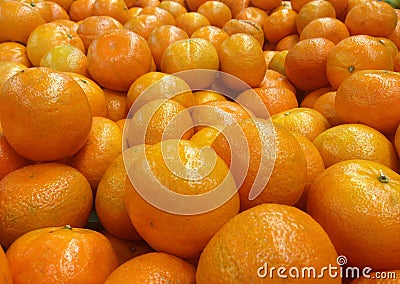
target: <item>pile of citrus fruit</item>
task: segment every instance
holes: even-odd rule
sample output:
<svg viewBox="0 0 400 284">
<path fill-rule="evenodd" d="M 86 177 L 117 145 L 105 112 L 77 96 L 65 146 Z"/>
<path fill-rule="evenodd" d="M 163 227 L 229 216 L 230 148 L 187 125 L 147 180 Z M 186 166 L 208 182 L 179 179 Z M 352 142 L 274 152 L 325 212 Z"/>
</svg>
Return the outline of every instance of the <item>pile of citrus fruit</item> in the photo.
<svg viewBox="0 0 400 284">
<path fill-rule="evenodd" d="M 400 0 L 76 0 L 0 0 L 0 283 L 138 283 L 252 284 L 257 283 L 400 283 Z"/>
</svg>

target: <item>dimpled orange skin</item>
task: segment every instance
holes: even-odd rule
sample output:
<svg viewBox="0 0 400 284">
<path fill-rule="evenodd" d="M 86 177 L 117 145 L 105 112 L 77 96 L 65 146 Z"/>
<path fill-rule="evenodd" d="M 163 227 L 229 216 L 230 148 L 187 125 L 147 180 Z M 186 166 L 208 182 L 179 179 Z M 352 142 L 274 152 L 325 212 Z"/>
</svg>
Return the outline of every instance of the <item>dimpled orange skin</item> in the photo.
<svg viewBox="0 0 400 284">
<path fill-rule="evenodd" d="M 374 270 L 389 270 L 396 269 L 400 264 L 400 223 L 398 222 L 400 214 L 400 175 L 380 163 L 364 160 L 348 160 L 337 163 L 328 168 L 315 179 L 308 193 L 307 206 L 307 211 L 325 230 L 331 239 L 338 253 L 347 256 L 348 266 L 370 267 Z"/>
<path fill-rule="evenodd" d="M 354 74 L 342 83 L 337 92 L 335 103 L 337 115 L 344 123 L 361 123 L 372 127 L 379 131 L 386 133 L 394 133 L 400 122 L 400 73 L 381 70 L 362 70 Z"/>
<path fill-rule="evenodd" d="M 67 226 L 65 227 L 52 227 L 35 230 L 26 234 L 13 243 L 6 253 L 12 273 L 14 283 L 89 283 L 94 284 L 99 283 L 103 283 L 113 270 L 117 268 L 118 264 L 118 259 L 110 243 L 105 236 L 98 232 L 81 228 L 72 228 Z"/>
<path fill-rule="evenodd" d="M 313 267 L 318 271 L 329 265 L 336 265 L 337 253 L 329 238 L 320 225 L 307 214 L 297 208 L 290 206 L 266 203 L 252 208 L 241 213 L 232 219 L 218 232 L 214 236 L 207 245 L 200 258 L 197 268 L 196 284 L 222 283 L 226 284 L 247 283 L 286 283 L 290 279 L 288 271 L 289 268 Z M 324 273 L 324 277 L 315 279 L 307 278 L 298 278 L 294 283 L 331 283 L 340 284 L 342 280 L 338 277 L 334 278 L 329 277 L 328 273 Z M 284 274 L 288 275 L 288 279 L 279 278 L 276 270 L 268 274 L 265 278 L 259 277 L 257 271 L 261 274 L 267 272 L 259 267 L 267 267 L 267 269 L 282 267 L 287 269 Z"/>
<path fill-rule="evenodd" d="M 90 105 L 83 90 L 73 78 L 63 73 L 43 67 L 36 68 L 34 67 L 19 73 L 8 80 L 4 86 L 0 96 L 0 103 L 2 107 L 0 111 L 0 117 L 4 134 L 12 147 L 23 157 L 37 161 L 56 161 L 73 155 L 81 148 L 86 141 L 90 130 L 92 121 Z"/>
<path fill-rule="evenodd" d="M 391 142 L 380 132 L 368 126 L 361 124 L 343 124 L 328 129 L 319 135 L 313 142 L 320 152 L 325 164 L 326 168 L 342 160 L 359 159 L 371 160 L 382 164 L 390 168 L 396 172 L 399 168 L 399 162 L 395 148 Z"/>
<path fill-rule="evenodd" d="M 90 214 L 93 202 L 92 192 L 89 184 L 82 174 L 75 169 L 66 165 L 55 163 L 40 163 L 33 165 L 29 165 L 19 169 L 9 174 L 0 181 L 0 242 L 3 246 L 7 247 L 17 238 L 27 232 L 32 230 L 49 226 L 60 226 L 68 222 L 70 224 L 77 227 L 84 227 Z"/>
</svg>

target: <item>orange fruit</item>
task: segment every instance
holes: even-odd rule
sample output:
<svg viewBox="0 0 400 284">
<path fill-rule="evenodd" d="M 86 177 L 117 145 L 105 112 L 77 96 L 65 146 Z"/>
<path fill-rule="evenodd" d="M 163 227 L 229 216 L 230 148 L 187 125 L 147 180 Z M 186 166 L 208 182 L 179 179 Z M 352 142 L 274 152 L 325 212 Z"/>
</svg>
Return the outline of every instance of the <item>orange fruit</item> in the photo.
<svg viewBox="0 0 400 284">
<path fill-rule="evenodd" d="M 138 256 L 133 259 L 128 261 L 116 269 L 108 278 L 105 284 L 144 283 L 154 282 L 161 283 L 164 281 L 175 283 L 195 283 L 195 268 L 187 262 L 173 255 L 161 252 L 151 252 Z"/>
<path fill-rule="evenodd" d="M 4 62 L 0 62 L 0 90 L 1 90 L 6 81 L 13 76 L 27 69 L 28 68 L 24 65 L 20 63 L 9 61 L 2 61 Z"/>
<path fill-rule="evenodd" d="M 105 97 L 105 117 L 115 122 L 121 119 L 125 119 L 128 113 L 127 100 L 127 96 L 125 92 L 120 92 L 108 89 L 103 89 L 103 90 Z"/>
<path fill-rule="evenodd" d="M 232 4 L 226 3 L 230 1 L 222 1 L 230 7 L 232 13 L 232 17 L 235 18 L 236 18 L 237 14 L 238 14 L 243 10 L 249 7 L 250 5 L 250 0 L 241 0 L 231 1 L 231 3 Z"/>
<path fill-rule="evenodd" d="M 279 52 L 277 51 L 282 51 L 280 50 L 266 50 L 263 52 L 264 54 L 265 59 L 266 63 L 267 68 L 268 67 L 274 55 L 275 55 Z M 270 70 L 274 71 L 275 73 L 275 71 L 271 69 L 267 69 L 267 71 Z"/>
<path fill-rule="evenodd" d="M 6 139 L 4 135 L 0 132 L 0 180 L 3 178 L 8 174 L 22 167 L 31 163 L 30 161 L 24 158 L 17 153 L 15 151 L 9 144 Z"/>
<path fill-rule="evenodd" d="M 70 8 L 70 7 L 74 1 L 72 0 L 53 0 L 54 2 L 58 4 L 68 13 Z"/>
<path fill-rule="evenodd" d="M 336 13 L 334 8 L 329 1 L 321 0 L 314 0 L 309 2 L 302 7 L 298 13 L 296 20 L 296 25 L 298 33 L 300 34 L 307 24 L 313 20 L 319 18 L 325 17 L 336 18 Z"/>
<path fill-rule="evenodd" d="M 0 62 L 6 61 L 10 61 L 22 64 L 26 66 L 27 67 L 31 67 L 32 65 L 28 58 L 26 48 L 26 46 L 22 44 L 15 42 L 9 41 L 11 42 L 4 42 L 0 43 Z"/>
<path fill-rule="evenodd" d="M 80 21 L 79 26 L 77 30 L 77 33 L 81 39 L 84 44 L 86 50 L 88 50 L 90 43 L 98 36 L 108 31 L 121 28 L 124 26 L 115 19 L 109 16 L 90 16 Z"/>
<path fill-rule="evenodd" d="M 103 283 L 113 270 L 117 268 L 118 264 L 118 260 L 114 251 L 109 241 L 99 232 L 81 228 L 72 228 L 68 225 L 64 227 L 52 227 L 35 230 L 28 233 L 18 239 L 8 250 L 6 254 L 9 261 L 14 283 L 22 283 L 28 279 L 34 282 L 44 282 L 49 283 L 53 281 L 60 283 Z"/>
<path fill-rule="evenodd" d="M 265 1 L 257 0 L 251 0 L 251 4 L 255 7 L 260 8 L 260 9 L 268 11 L 273 9 L 277 7 L 282 4 L 282 0 L 269 0 Z"/>
<path fill-rule="evenodd" d="M 393 71 L 393 59 L 391 53 L 377 38 L 366 35 L 357 35 L 348 37 L 339 42 L 331 51 L 328 55 L 326 61 L 326 74 L 330 84 L 334 89 L 338 89 L 343 81 L 357 71 L 363 70 L 374 69 L 390 70 Z"/>
<path fill-rule="evenodd" d="M 239 33 L 244 33 L 253 36 L 259 43 L 261 47 L 264 45 L 264 33 L 262 28 L 263 27 L 258 24 L 252 21 L 246 20 L 232 19 L 228 21 L 227 21 L 222 28 L 228 35 L 231 35 Z"/>
<path fill-rule="evenodd" d="M 133 113 L 150 101 L 158 99 L 172 99 L 179 103 L 186 108 L 193 106 L 194 102 L 193 94 L 189 85 L 180 77 L 160 72 L 150 72 L 143 75 L 134 81 L 130 87 L 127 94 L 127 106 Z"/>
<path fill-rule="evenodd" d="M 162 69 L 161 68 L 161 62 L 162 56 L 166 48 L 172 43 L 179 40 L 188 39 L 189 37 L 185 31 L 175 26 L 171 25 L 162 25 L 162 26 L 155 28 L 150 34 L 147 42 L 150 49 L 156 65 L 158 70 Z"/>
<path fill-rule="evenodd" d="M 223 41 L 229 37 L 229 35 L 222 29 L 215 26 L 209 26 L 204 26 L 194 31 L 192 35 L 191 34 L 191 38 L 201 38 L 206 40 L 213 44 L 217 51 L 219 47 Z"/>
<path fill-rule="evenodd" d="M 391 40 L 395 43 L 398 48 L 400 47 L 400 21 L 397 21 L 397 23 L 395 29 L 391 34 L 386 37 Z M 395 9 L 395 11 L 398 19 L 400 17 L 400 13 L 399 9 Z"/>
<path fill-rule="evenodd" d="M 291 267 L 313 267 L 318 271 L 330 265 L 335 267 L 337 255 L 335 248 L 327 235 L 318 223 L 306 213 L 294 207 L 276 204 L 263 204 L 245 211 L 230 220 L 221 230 L 217 232 L 207 245 L 200 258 L 197 269 L 196 278 L 196 283 L 200 284 L 211 283 L 257 283 L 272 283 L 289 281 L 278 277 L 277 271 L 270 271 L 272 267 L 281 267 L 285 268 L 283 275 L 290 277 L 288 271 Z M 301 283 L 341 283 L 341 279 L 328 277 L 327 273 L 323 278 L 300 278 L 295 281 Z"/>
<path fill-rule="evenodd" d="M 86 142 L 79 152 L 74 155 L 68 162 L 72 166 L 79 170 L 88 180 L 94 192 L 95 192 L 98 184 L 103 174 L 111 163 L 122 151 L 122 131 L 112 120 L 102 117 L 93 117 L 92 127 Z"/>
<path fill-rule="evenodd" d="M 307 173 L 306 184 L 302 195 L 298 201 L 295 206 L 305 211 L 306 205 L 307 195 L 313 181 L 325 168 L 324 162 L 322 158 L 320 153 L 312 141 L 311 141 L 303 135 L 297 132 L 290 132 L 296 139 L 304 153 L 306 160 L 306 165 Z"/>
<path fill-rule="evenodd" d="M 200 105 L 207 102 L 216 101 L 225 101 L 227 100 L 224 95 L 214 91 L 204 90 L 198 90 L 200 91 L 193 92 L 194 100 L 194 104 L 195 106 Z"/>
<path fill-rule="evenodd" d="M 12 284 L 12 277 L 8 262 L 8 261 L 5 254 L 3 249 L 0 246 L 0 279 L 2 279 L 2 283 L 7 284 Z"/>
<path fill-rule="evenodd" d="M 247 7 L 238 13 L 235 18 L 238 19 L 251 21 L 257 24 L 262 27 L 263 27 L 264 24 L 268 16 L 267 12 L 259 8 L 255 7 Z"/>
<path fill-rule="evenodd" d="M 207 17 L 200 13 L 196 12 L 188 12 L 177 17 L 176 20 L 176 26 L 180 28 L 185 31 L 188 35 L 189 37 L 198 29 L 202 27 L 211 25 L 211 24 Z"/>
<path fill-rule="evenodd" d="M 71 224 L 77 227 L 85 227 L 90 213 L 92 209 L 93 199 L 89 183 L 83 175 L 75 169 L 67 165 L 55 163 L 40 163 L 33 165 L 28 165 L 11 172 L 0 181 L 0 230 L 1 234 L 0 239 L 0 243 L 5 247 L 7 247 L 18 238 L 29 231 L 50 226 L 60 226 L 63 224 Z"/>
<path fill-rule="evenodd" d="M 85 93 L 89 103 L 91 110 L 92 116 L 105 116 L 106 112 L 105 108 L 106 101 L 104 92 L 97 83 L 90 79 L 86 77 L 76 73 L 67 72 L 66 74 L 73 78 L 81 87 Z"/>
<path fill-rule="evenodd" d="M 193 134 L 193 122 L 188 110 L 176 101 L 165 99 L 157 99 L 149 102 L 135 112 L 129 122 L 129 125 L 126 130 L 128 143 L 130 146 L 134 145 L 147 144 L 151 145 L 167 139 L 189 139 Z"/>
<path fill-rule="evenodd" d="M 137 34 L 126 29 L 117 29 L 101 35 L 95 38 L 91 43 L 87 53 L 87 67 L 91 75 L 96 82 L 103 87 L 118 91 L 127 91 L 134 80 L 140 76 L 150 71 L 152 61 L 152 57 L 150 49 L 145 39 Z"/>
<path fill-rule="evenodd" d="M 115 123 L 119 126 L 122 131 L 123 131 L 125 124 L 127 120 L 126 117 L 125 119 L 121 119 L 116 121 Z"/>
<path fill-rule="evenodd" d="M 75 80 L 66 74 L 44 67 L 35 67 L 20 72 L 11 78 L 4 84 L 0 97 L 0 119 L 5 137 L 18 154 L 26 158 L 38 161 L 56 161 L 74 155 L 85 143 L 89 133 L 92 121 L 90 106 L 83 90 Z"/>
<path fill-rule="evenodd" d="M 200 105 L 193 109 L 191 113 L 196 132 L 205 127 L 209 126 L 228 125 L 237 123 L 240 121 L 251 118 L 252 114 L 246 109 L 236 102 L 225 100 L 227 101 L 212 101 L 206 102 Z"/>
<path fill-rule="evenodd" d="M 175 19 L 174 18 L 171 13 L 170 13 L 166 10 L 159 7 L 150 6 L 146 6 L 141 10 L 140 14 L 145 14 L 154 15 L 165 25 L 175 25 L 176 23 Z"/>
<path fill-rule="evenodd" d="M 230 219 L 239 212 L 239 199 L 234 181 L 226 164 L 214 152 L 206 149 L 194 142 L 186 140 L 166 140 L 162 142 L 146 148 L 134 165 L 128 171 L 130 178 L 135 183 L 127 182 L 125 200 L 130 218 L 136 229 L 146 242 L 156 250 L 172 254 L 185 259 L 193 259 L 198 258 L 211 237 Z M 191 198 L 185 202 L 187 206 L 176 208 L 176 202 L 166 203 L 162 192 L 172 193 L 194 197 L 207 193 L 215 197 L 213 189 L 218 190 L 219 198 L 208 198 L 201 204 L 197 201 L 195 206 Z M 153 193 L 162 198 L 157 201 L 148 201 L 141 196 L 144 192 L 142 186 L 150 184 L 156 185 L 153 189 Z M 163 199 L 163 205 L 158 204 Z"/>
<path fill-rule="evenodd" d="M 122 24 L 125 24 L 129 17 L 128 9 L 124 0 L 115 0 L 111 1 L 107 0 L 94 0 L 93 7 L 92 6 L 91 16 L 109 16 L 114 18 Z"/>
<path fill-rule="evenodd" d="M 187 0 L 185 1 L 190 11 L 197 11 L 198 7 L 202 4 L 208 1 L 206 0 Z"/>
<path fill-rule="evenodd" d="M 251 87 L 259 87 L 264 77 L 266 70 L 264 55 L 261 47 L 256 39 L 252 36 L 247 34 L 240 33 L 238 34 L 234 34 L 222 42 L 218 50 L 220 65 L 220 71 L 225 72 L 238 78 Z M 244 88 L 242 84 L 237 84 L 237 81 L 232 81 L 231 77 L 223 76 L 221 80 L 231 88 L 238 89 Z"/>
<path fill-rule="evenodd" d="M 298 102 L 296 96 L 290 89 L 283 87 L 271 87 L 267 88 L 255 88 L 247 90 L 239 94 L 235 101 L 250 110 L 257 117 L 267 119 L 269 118 L 269 116 L 277 113 L 298 107 Z"/>
<path fill-rule="evenodd" d="M 128 29 L 128 30 L 132 31 L 141 36 L 145 39 L 148 40 L 150 33 L 157 27 L 161 26 L 163 24 L 162 23 L 156 16 L 147 14 L 141 14 L 139 15 L 131 18 L 124 24 L 124 28 Z"/>
<path fill-rule="evenodd" d="M 159 5 L 160 3 L 160 1 L 156 0 L 125 0 L 126 3 L 128 7 L 146 7 L 151 6 L 155 7 Z"/>
<path fill-rule="evenodd" d="M 329 236 L 338 253 L 347 257 L 349 266 L 370 267 L 374 270 L 391 270 L 399 267 L 399 249 L 400 225 L 397 221 L 400 211 L 396 204 L 400 199 L 400 191 L 399 187 L 400 175 L 382 164 L 365 160 L 347 160 L 335 164 L 328 168 L 315 179 L 308 193 L 307 206 L 307 212 L 322 226 Z"/>
<path fill-rule="evenodd" d="M 394 142 L 395 147 L 399 157 L 400 157 L 400 131 L 400 127 L 397 127 L 395 134 L 394 140 L 393 144 Z"/>
<path fill-rule="evenodd" d="M 395 284 L 397 283 L 399 278 L 400 278 L 400 270 L 393 270 L 391 271 L 377 271 L 369 273 L 368 275 L 362 276 L 351 281 L 350 283 L 353 284 Z"/>
<path fill-rule="evenodd" d="M 297 12 L 294 10 L 289 8 L 285 8 L 272 13 L 269 16 L 265 21 L 263 27 L 265 37 L 268 41 L 273 42 L 277 42 L 286 36 L 297 32 L 296 22 L 297 16 Z"/>
<path fill-rule="evenodd" d="M 143 145 L 129 148 L 124 153 L 119 155 L 110 163 L 99 182 L 96 194 L 95 203 L 96 212 L 101 224 L 106 230 L 106 231 L 119 238 L 129 240 L 137 240 L 141 239 L 130 220 L 126 209 L 124 196 L 125 194 L 125 185 L 127 176 L 124 162 L 131 163 L 134 161 L 138 147 L 143 147 Z"/>
<path fill-rule="evenodd" d="M 285 73 L 289 80 L 298 88 L 303 90 L 310 91 L 329 86 L 329 83 L 326 72 L 326 63 L 328 55 L 335 46 L 335 44 L 329 40 L 322 38 L 313 38 L 311 39 L 307 39 L 300 41 L 288 50 L 284 63 Z"/>
<path fill-rule="evenodd" d="M 286 36 L 277 42 L 275 49 L 277 51 L 288 50 L 298 42 L 299 42 L 299 35 L 297 34 L 293 34 Z"/>
<path fill-rule="evenodd" d="M 34 10 L 32 7 L 27 4 L 17 1 L 2 1 L 0 4 L 0 42 L 13 41 L 25 44 L 27 43 L 27 40 L 31 32 L 37 27 L 44 24 L 45 21 L 38 11 Z M 22 18 L 25 21 L 21 21 Z"/>
<path fill-rule="evenodd" d="M 182 5 L 180 3 L 173 1 L 170 0 L 166 1 L 162 1 L 158 6 L 158 7 L 166 10 L 175 18 L 182 14 L 187 13 L 187 9 Z"/>
<path fill-rule="evenodd" d="M 320 112 L 327 120 L 331 126 L 335 126 L 341 124 L 342 124 L 342 120 L 337 116 L 336 109 L 335 105 L 336 93 L 335 91 L 330 91 L 323 94 L 316 99 L 312 107 L 314 109 Z"/>
<path fill-rule="evenodd" d="M 42 67 L 46 67 L 51 68 L 55 70 L 66 72 L 70 72 L 77 73 L 84 76 L 89 76 L 87 68 L 87 59 L 86 55 L 83 51 L 76 47 L 72 45 L 68 44 L 62 44 L 54 47 L 48 50 L 42 57 L 39 64 Z"/>
<path fill-rule="evenodd" d="M 196 11 L 206 17 L 209 21 L 211 25 L 221 28 L 225 25 L 225 23 L 232 19 L 232 14 L 230 9 L 225 3 L 217 1 L 208 1 L 201 4 Z"/>
<path fill-rule="evenodd" d="M 119 264 L 120 265 L 125 262 L 129 260 L 142 254 L 143 254 L 155 251 L 143 240 L 126 240 L 118 238 L 114 236 L 106 231 L 100 231 L 110 242 L 118 258 Z"/>
<path fill-rule="evenodd" d="M 400 81 L 400 75 L 396 72 L 377 70 L 363 70 L 355 73 L 343 82 L 337 91 L 335 103 L 337 115 L 344 123 L 362 123 L 372 127 L 379 131 L 386 133 L 394 133 L 400 122 L 400 99 L 398 89 Z"/>
<path fill-rule="evenodd" d="M 369 160 L 380 163 L 396 171 L 399 169 L 399 162 L 394 145 L 380 132 L 368 126 L 361 124 L 342 124 L 328 129 L 315 138 L 314 144 L 320 152 L 326 167 L 328 167 L 343 160 L 358 159 Z"/>
<path fill-rule="evenodd" d="M 26 44 L 27 48 L 27 54 L 29 59 L 34 66 L 40 66 L 40 61 L 47 51 L 56 46 L 62 44 L 69 44 L 74 46 L 78 48 L 83 52 L 85 52 L 85 48 L 83 43 L 76 31 L 78 24 L 71 22 L 70 26 L 60 23 L 56 22 L 52 22 L 41 25 L 32 31 L 28 39 Z"/>
<path fill-rule="evenodd" d="M 179 40 L 174 42 L 167 47 L 164 52 L 161 61 L 161 71 L 169 74 L 173 74 L 182 71 L 198 69 L 202 69 L 219 70 L 219 59 L 217 51 L 212 43 L 202 38 L 189 38 L 191 39 Z M 209 86 L 214 79 L 215 75 L 214 72 L 208 76 L 204 76 L 200 82 L 196 82 L 200 88 Z"/>
<path fill-rule="evenodd" d="M 374 36 L 380 36 L 384 37 L 390 35 L 395 29 L 397 22 L 397 16 L 394 8 L 384 1 L 366 1 L 355 6 L 348 12 L 345 19 L 345 23 L 351 35 L 364 34 Z"/>
<path fill-rule="evenodd" d="M 331 127 L 326 119 L 322 114 L 315 110 L 310 108 L 295 108 L 290 110 L 284 111 L 271 116 L 272 121 L 282 126 L 291 131 L 297 132 L 305 136 L 312 141 L 320 134 Z"/>
<path fill-rule="evenodd" d="M 212 147 L 216 152 L 231 168 L 232 173 L 239 187 L 240 205 L 242 211 L 263 203 L 275 203 L 293 205 L 298 201 L 303 192 L 306 182 L 306 161 L 303 151 L 294 137 L 284 128 L 263 119 L 248 119 L 239 122 L 235 125 L 226 126 L 213 142 Z M 268 145 L 275 145 L 274 151 L 268 151 Z M 238 162 L 239 166 L 232 165 L 235 158 Z M 244 139 L 232 139 L 232 137 L 240 137 L 244 135 Z M 242 173 L 245 166 L 247 166 L 247 172 Z M 258 175 L 263 172 L 263 176 Z"/>
<path fill-rule="evenodd" d="M 333 90 L 333 88 L 329 86 L 327 87 L 323 87 L 310 92 L 307 92 L 302 99 L 300 103 L 300 107 L 307 108 L 313 108 L 314 104 L 319 97 L 328 92 L 334 91 Z"/>
<path fill-rule="evenodd" d="M 69 20 L 69 16 L 62 6 L 55 2 L 51 1 L 40 1 L 42 2 L 34 3 L 30 2 L 30 6 L 34 8 L 34 10 L 38 11 L 39 13 L 43 18 L 46 22 L 50 22 L 58 20 Z"/>
<path fill-rule="evenodd" d="M 322 17 L 313 20 L 308 23 L 303 29 L 300 34 L 300 40 L 312 38 L 317 38 L 321 37 L 327 39 L 331 41 L 335 44 L 339 43 L 342 40 L 350 36 L 349 32 L 345 24 L 339 20 L 335 18 L 327 17 Z"/>
<path fill-rule="evenodd" d="M 388 48 L 392 55 L 393 61 L 394 59 L 398 53 L 399 50 L 396 44 L 391 40 L 385 37 L 378 37 L 378 39 L 380 42 L 381 43 Z"/>
</svg>

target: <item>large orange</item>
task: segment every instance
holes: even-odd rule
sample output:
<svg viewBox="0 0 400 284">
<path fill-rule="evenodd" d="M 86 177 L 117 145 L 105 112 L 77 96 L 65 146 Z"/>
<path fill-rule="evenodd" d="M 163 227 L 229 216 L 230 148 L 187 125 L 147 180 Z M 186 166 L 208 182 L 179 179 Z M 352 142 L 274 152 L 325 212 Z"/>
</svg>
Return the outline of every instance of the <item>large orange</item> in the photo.
<svg viewBox="0 0 400 284">
<path fill-rule="evenodd" d="M 65 158 L 73 155 L 83 146 L 88 136 L 92 122 L 90 106 L 83 90 L 73 78 L 61 72 L 42 67 L 33 67 L 15 75 L 4 84 L 0 97 L 0 119 L 4 134 L 11 146 L 22 156 L 37 161 L 53 161 Z"/>
<path fill-rule="evenodd" d="M 307 39 L 300 41 L 288 50 L 284 63 L 285 73 L 289 80 L 297 87 L 303 90 L 310 91 L 330 85 L 327 77 L 326 70 L 327 58 L 331 50 L 335 47 L 334 43 L 327 39 L 321 38 L 313 38 L 311 39 Z"/>
<path fill-rule="evenodd" d="M 69 20 L 69 16 L 62 6 L 52 1 L 39 1 L 41 2 L 33 3 L 31 2 L 30 4 L 33 9 L 39 12 L 39 14 L 43 17 L 46 22 L 50 22 L 60 20 Z"/>
<path fill-rule="evenodd" d="M 125 29 L 116 29 L 101 35 L 92 41 L 87 53 L 87 67 L 94 80 L 103 87 L 118 91 L 127 91 L 134 80 L 140 76 L 150 71 L 152 63 L 152 57 L 150 49 L 145 39 L 135 33 Z"/>
<path fill-rule="evenodd" d="M 340 161 L 352 159 L 363 159 L 378 162 L 396 171 L 399 169 L 399 162 L 395 148 L 391 142 L 380 132 L 368 126 L 361 124 L 343 124 L 328 129 L 319 135 L 313 142 L 320 152 L 326 167 L 328 167 Z"/>
<path fill-rule="evenodd" d="M 109 241 L 99 232 L 81 228 L 72 228 L 68 224 L 64 227 L 52 227 L 35 230 L 24 235 L 14 242 L 7 252 L 6 255 L 9 261 L 14 283 L 26 283 L 27 280 L 38 283 L 49 283 L 53 282 L 62 283 L 103 283 L 113 270 L 117 268 L 118 264 L 118 260 L 114 251 Z"/>
<path fill-rule="evenodd" d="M 191 284 L 195 283 L 195 268 L 187 262 L 173 255 L 161 252 L 151 252 L 137 257 L 125 263 L 116 269 L 108 278 L 105 284 L 119 284 L 142 283 L 186 283 Z"/>
<path fill-rule="evenodd" d="M 146 147 L 145 152 L 141 154 L 134 165 L 128 169 L 129 174 L 134 183 L 127 181 L 125 198 L 129 216 L 133 224 L 141 236 L 156 250 L 170 253 L 182 258 L 191 259 L 199 257 L 203 249 L 214 234 L 230 219 L 239 212 L 239 199 L 234 181 L 227 166 L 222 159 L 209 150 L 194 142 L 186 140 L 166 140 L 153 146 Z M 188 200 L 184 201 L 186 205 L 176 199 L 170 203 L 164 197 L 166 191 L 168 196 L 178 194 L 179 198 L 186 198 L 183 196 L 193 196 Z M 147 201 L 140 195 L 146 192 L 161 197 L 156 203 Z M 202 201 L 195 202 L 191 199 L 206 193 L 214 195 L 218 193 L 219 198 L 208 198 Z M 181 206 L 178 206 L 176 202 L 180 202 Z"/>
<path fill-rule="evenodd" d="M 296 25 L 298 33 L 300 34 L 307 24 L 313 20 L 318 18 L 327 17 L 336 18 L 336 14 L 335 10 L 333 6 L 329 1 L 321 0 L 314 0 L 309 2 L 302 7 L 298 13 L 296 20 Z"/>
<path fill-rule="evenodd" d="M 362 123 L 370 126 L 381 132 L 390 133 L 394 133 L 400 121 L 400 98 L 398 90 L 400 86 L 400 73 L 381 70 L 364 70 L 355 73 L 343 82 L 336 94 L 336 98 L 335 102 L 337 115 L 344 123 Z"/>
<path fill-rule="evenodd" d="M 242 211 L 263 203 L 276 203 L 290 205 L 294 205 L 299 199 L 303 192 L 306 182 L 306 160 L 303 151 L 296 140 L 289 131 L 280 126 L 263 119 L 249 119 L 239 122 L 235 125 L 228 126 L 222 130 L 211 145 L 216 152 L 231 168 L 232 173 L 236 180 L 237 186 L 239 187 L 240 203 Z"/>
<path fill-rule="evenodd" d="M 85 177 L 75 169 L 67 165 L 55 163 L 40 163 L 42 164 L 29 165 L 16 170 L 5 177 L 0 181 L 0 242 L 3 246 L 7 247 L 16 239 L 25 233 L 35 229 L 51 226 L 61 226 L 64 224 L 71 224 L 77 227 L 85 227 L 90 213 L 92 209 L 93 199 L 89 184 Z"/>
<path fill-rule="evenodd" d="M 365 1 L 365 2 L 358 4 L 348 11 L 345 19 L 345 23 L 350 32 L 351 35 L 364 34 L 374 36 L 389 36 L 395 29 L 397 22 L 397 16 L 394 8 L 384 1 Z"/>
<path fill-rule="evenodd" d="M 272 204 L 264 204 L 252 208 L 241 213 L 229 221 L 221 230 L 217 232 L 207 245 L 200 258 L 197 269 L 196 278 L 197 284 L 219 283 L 286 283 L 292 280 L 296 283 L 341 283 L 340 277 L 332 278 L 327 273 L 321 277 L 314 276 L 325 267 L 336 265 L 337 254 L 333 245 L 326 233 L 316 221 L 304 212 L 291 206 Z M 307 271 L 304 277 L 298 277 L 289 273 L 294 267 L 300 270 L 304 267 L 313 267 L 317 273 L 311 272 L 307 278 Z M 279 268 L 280 272 L 275 270 Z"/>
<path fill-rule="evenodd" d="M 68 163 L 79 170 L 88 180 L 94 192 L 95 192 L 98 184 L 103 174 L 110 164 L 122 151 L 122 131 L 112 120 L 102 117 L 93 117 L 93 121 L 91 129 L 86 142 L 83 146 L 72 158 L 68 160 Z"/>
<path fill-rule="evenodd" d="M 220 64 L 220 71 L 222 71 L 232 75 L 242 80 L 251 87 L 259 87 L 264 77 L 266 70 L 265 60 L 262 48 L 257 40 L 253 36 L 242 33 L 234 34 L 223 41 L 219 47 L 218 52 Z M 243 86 L 235 81 L 233 83 L 230 77 L 223 77 L 225 84 L 232 88 L 242 88 Z"/>
<path fill-rule="evenodd" d="M 400 224 L 398 220 L 400 209 L 398 205 L 400 198 L 400 175 L 382 164 L 365 160 L 347 160 L 335 164 L 328 168 L 315 179 L 308 193 L 307 206 L 307 211 L 326 231 L 339 253 L 347 257 L 348 266 L 369 267 L 375 270 L 389 270 L 398 268 L 400 260 L 400 239 Z"/>
<path fill-rule="evenodd" d="M 45 21 L 38 11 L 36 11 L 30 6 L 24 3 L 17 1 L 2 1 L 0 4 L 0 42 L 11 41 L 19 42 L 25 45 L 31 32 L 37 27 L 45 23 Z M 22 22 L 21 19 L 25 19 Z"/>
<path fill-rule="evenodd" d="M 394 67 L 392 55 L 389 49 L 376 38 L 368 35 L 356 35 L 345 38 L 336 45 L 327 56 L 326 63 L 326 72 L 329 82 L 334 89 L 337 89 L 343 81 L 357 71 L 372 69 L 393 70 Z"/>
</svg>

